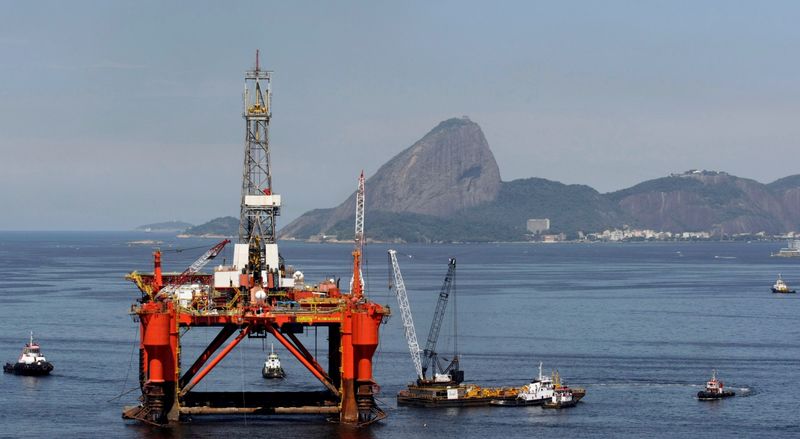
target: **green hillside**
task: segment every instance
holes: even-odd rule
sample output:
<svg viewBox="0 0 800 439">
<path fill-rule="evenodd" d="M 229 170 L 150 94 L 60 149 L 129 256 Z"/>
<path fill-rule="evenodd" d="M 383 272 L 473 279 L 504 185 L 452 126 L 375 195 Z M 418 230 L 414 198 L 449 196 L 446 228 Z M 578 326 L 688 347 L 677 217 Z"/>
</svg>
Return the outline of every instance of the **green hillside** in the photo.
<svg viewBox="0 0 800 439">
<path fill-rule="evenodd" d="M 216 218 L 206 223 L 186 229 L 185 234 L 193 236 L 213 235 L 218 236 L 227 236 L 229 237 L 238 235 L 239 219 L 231 216 L 222 217 Z"/>
</svg>

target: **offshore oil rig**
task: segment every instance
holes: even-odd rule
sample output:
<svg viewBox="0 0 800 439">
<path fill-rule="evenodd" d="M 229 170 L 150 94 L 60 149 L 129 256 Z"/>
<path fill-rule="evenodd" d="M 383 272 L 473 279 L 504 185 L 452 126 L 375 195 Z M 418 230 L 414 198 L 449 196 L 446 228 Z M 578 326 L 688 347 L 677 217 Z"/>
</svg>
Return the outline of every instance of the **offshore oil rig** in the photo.
<svg viewBox="0 0 800 439">
<path fill-rule="evenodd" d="M 379 327 L 389 316 L 389 309 L 371 301 L 365 295 L 361 264 L 364 239 L 364 177 L 362 172 L 358 185 L 352 279 L 349 292 L 341 291 L 337 281 L 327 280 L 315 285 L 307 285 L 302 274 L 285 265 L 276 241 L 276 218 L 280 211 L 281 197 L 272 190 L 269 136 L 271 113 L 271 71 L 260 70 L 257 51 L 255 69 L 245 73 L 244 116 L 246 130 L 238 243 L 234 244 L 232 265 L 216 267 L 211 274 L 200 273 L 202 268 L 222 251 L 229 241 L 224 240 L 210 249 L 181 274 L 162 273 L 160 251 L 154 252 L 153 273 L 133 272 L 126 276 L 141 290 L 141 298 L 131 308 L 131 313 L 140 324 L 139 366 L 140 405 L 124 408 L 122 417 L 157 425 L 180 421 L 189 415 L 262 414 L 322 414 L 346 424 L 367 425 L 387 416 L 376 404 L 374 396 L 379 389 L 372 376 L 372 357 L 379 343 Z M 245 338 L 265 338 L 270 335 L 285 347 L 321 384 L 319 391 L 231 392 L 200 392 L 193 389 Z M 182 329 L 199 328 L 218 328 L 219 332 L 197 358 L 187 363 L 181 354 Z M 296 337 L 310 327 L 325 327 L 328 331 L 327 369 Z"/>
</svg>

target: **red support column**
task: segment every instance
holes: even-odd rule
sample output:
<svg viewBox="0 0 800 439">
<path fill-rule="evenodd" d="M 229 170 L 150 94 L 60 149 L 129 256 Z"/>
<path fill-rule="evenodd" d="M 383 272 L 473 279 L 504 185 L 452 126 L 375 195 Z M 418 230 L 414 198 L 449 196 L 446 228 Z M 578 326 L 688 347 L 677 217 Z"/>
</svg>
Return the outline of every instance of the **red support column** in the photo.
<svg viewBox="0 0 800 439">
<path fill-rule="evenodd" d="M 358 422 L 358 409 L 355 397 L 355 366 L 353 344 L 353 316 L 352 311 L 348 310 L 343 312 L 341 328 L 342 381 L 341 382 L 341 403 L 340 422 L 345 423 L 354 424 Z"/>
</svg>

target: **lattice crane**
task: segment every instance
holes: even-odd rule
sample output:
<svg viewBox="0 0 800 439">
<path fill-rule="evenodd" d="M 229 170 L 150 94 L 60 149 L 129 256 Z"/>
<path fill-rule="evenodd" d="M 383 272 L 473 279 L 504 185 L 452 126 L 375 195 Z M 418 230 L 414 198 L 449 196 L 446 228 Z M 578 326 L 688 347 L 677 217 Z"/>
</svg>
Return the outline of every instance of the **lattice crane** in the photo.
<svg viewBox="0 0 800 439">
<path fill-rule="evenodd" d="M 358 186 L 356 194 L 356 206 L 355 225 L 353 258 L 354 264 L 350 287 L 353 298 L 359 298 L 363 295 L 364 287 L 363 274 L 361 268 L 361 261 L 363 253 L 364 235 L 365 207 L 365 182 L 364 173 L 362 169 L 358 182 Z"/>
<path fill-rule="evenodd" d="M 435 382 L 449 381 L 454 381 L 458 383 L 463 382 L 463 371 L 459 371 L 459 360 L 457 352 L 457 345 L 455 345 L 453 358 L 447 367 L 442 367 L 439 361 L 439 357 L 436 351 L 436 346 L 448 301 L 450 294 L 455 292 L 456 258 L 450 258 L 448 265 L 448 270 L 439 294 L 439 298 L 437 304 L 425 348 L 423 352 L 423 362 L 421 371 L 424 378 L 429 367 L 433 365 L 432 377 Z"/>
<path fill-rule="evenodd" d="M 405 286 L 396 256 L 396 250 L 389 250 L 388 252 L 391 269 L 391 281 L 390 288 L 393 289 L 397 298 L 403 322 L 405 337 L 407 341 L 411 357 L 419 380 L 424 380 L 420 355 L 420 348 L 418 342 Z"/>
<path fill-rule="evenodd" d="M 191 277 L 197 273 L 211 260 L 220 254 L 226 244 L 230 243 L 230 240 L 226 239 L 218 243 L 203 254 L 178 276 L 174 278 L 166 285 L 159 292 L 168 294 L 173 292 L 180 286 L 188 281 Z"/>
</svg>

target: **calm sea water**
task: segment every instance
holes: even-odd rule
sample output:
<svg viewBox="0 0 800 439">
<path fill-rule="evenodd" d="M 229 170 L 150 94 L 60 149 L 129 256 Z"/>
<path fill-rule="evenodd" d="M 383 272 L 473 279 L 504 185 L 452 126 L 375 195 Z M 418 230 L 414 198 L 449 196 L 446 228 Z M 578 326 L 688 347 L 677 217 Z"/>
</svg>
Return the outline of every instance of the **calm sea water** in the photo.
<svg viewBox="0 0 800 439">
<path fill-rule="evenodd" d="M 420 341 L 425 340 L 449 256 L 457 258 L 458 347 L 467 381 L 487 386 L 524 385 L 535 373 L 540 360 L 548 371 L 557 367 L 566 383 L 588 389 L 582 404 L 570 410 L 550 411 L 536 407 L 510 408 L 417 409 L 396 406 L 394 396 L 414 375 L 397 311 L 382 329 L 382 341 L 375 358 L 375 374 L 383 390 L 381 398 L 389 419 L 365 430 L 332 425 L 320 417 L 259 417 L 195 418 L 189 423 L 162 430 L 121 420 L 121 407 L 136 403 L 137 391 L 118 396 L 136 387 L 138 327 L 127 313 L 138 292 L 122 276 L 133 269 L 150 270 L 151 247 L 127 244 L 140 239 L 161 239 L 166 269 L 180 271 L 203 252 L 200 248 L 176 253 L 175 249 L 213 245 L 214 241 L 138 233 L 1 233 L 0 243 L 0 361 L 14 361 L 32 329 L 56 368 L 49 378 L 0 375 L 0 437 L 216 437 L 224 435 L 279 435 L 283 437 L 572 437 L 799 437 L 800 299 L 795 295 L 772 295 L 768 289 L 780 272 L 791 286 L 800 287 L 800 260 L 769 258 L 781 243 L 721 243 L 405 245 L 397 246 Z M 271 341 L 246 340 L 198 386 L 198 390 L 322 389 L 319 384 L 280 348 L 289 377 L 281 383 L 261 379 L 260 368 Z M 349 282 L 351 246 L 281 243 L 282 255 L 312 282 L 336 275 Z M 368 246 L 366 278 L 370 297 L 397 310 L 396 301 L 387 288 L 387 245 Z M 693 397 L 714 369 L 741 396 L 718 402 L 700 402 Z M 194 328 L 184 336 L 184 358 L 194 358 L 215 333 Z M 300 339 L 325 359 L 326 333 L 310 331 Z M 448 317 L 440 339 L 440 353 L 453 350 L 453 321 Z"/>
</svg>

